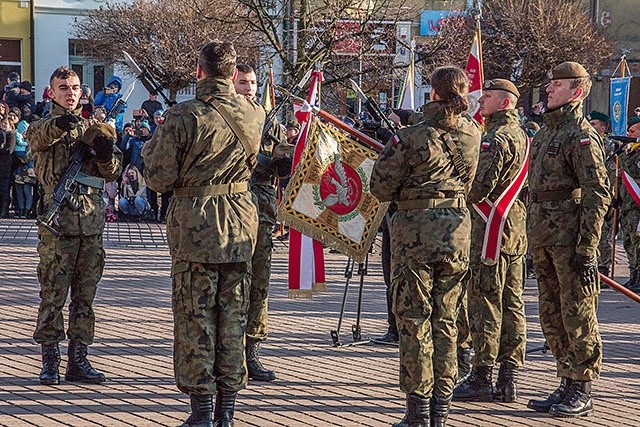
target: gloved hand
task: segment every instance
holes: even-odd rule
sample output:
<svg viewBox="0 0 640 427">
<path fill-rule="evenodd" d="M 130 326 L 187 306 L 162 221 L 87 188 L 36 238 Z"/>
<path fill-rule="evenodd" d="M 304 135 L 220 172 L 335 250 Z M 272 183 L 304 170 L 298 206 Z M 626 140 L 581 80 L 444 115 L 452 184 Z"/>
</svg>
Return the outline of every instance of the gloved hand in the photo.
<svg viewBox="0 0 640 427">
<path fill-rule="evenodd" d="M 113 155 L 113 150 L 114 140 L 108 136 L 100 134 L 96 136 L 93 140 L 93 148 L 96 154 L 96 159 L 100 162 L 106 162 L 110 161 Z"/>
<path fill-rule="evenodd" d="M 383 127 L 381 127 L 376 130 L 376 136 L 378 140 L 385 144 L 389 141 L 389 139 L 393 137 L 394 133 L 388 129 Z"/>
<path fill-rule="evenodd" d="M 82 120 L 82 117 L 76 115 L 71 113 L 67 113 L 56 118 L 54 122 L 55 126 L 64 131 L 69 131 L 75 129 L 80 121 Z"/>
<path fill-rule="evenodd" d="M 573 265 L 580 278 L 586 296 L 593 295 L 596 291 L 598 281 L 597 278 L 598 274 L 597 265 L 597 258 L 594 256 L 587 256 L 575 253 L 573 261 Z"/>
</svg>

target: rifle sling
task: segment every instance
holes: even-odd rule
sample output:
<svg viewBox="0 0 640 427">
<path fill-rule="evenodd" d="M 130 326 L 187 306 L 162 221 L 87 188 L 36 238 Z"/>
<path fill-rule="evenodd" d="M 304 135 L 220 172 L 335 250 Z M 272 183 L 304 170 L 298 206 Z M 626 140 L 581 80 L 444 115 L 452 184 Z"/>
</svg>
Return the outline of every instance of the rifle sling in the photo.
<svg viewBox="0 0 640 427">
<path fill-rule="evenodd" d="M 448 132 L 443 132 L 433 129 L 438 133 L 440 137 L 444 142 L 449 151 L 452 156 L 452 160 L 454 167 L 459 175 L 463 183 L 467 184 L 471 182 L 470 168 L 463 158 L 455 143 Z"/>
<path fill-rule="evenodd" d="M 254 149 L 244 133 L 241 130 L 236 120 L 231 115 L 227 109 L 220 102 L 213 100 L 213 96 L 207 96 L 201 101 L 212 106 L 217 111 L 227 124 L 238 139 L 249 157 L 249 162 L 254 162 L 254 159 L 258 151 L 258 147 Z"/>
</svg>

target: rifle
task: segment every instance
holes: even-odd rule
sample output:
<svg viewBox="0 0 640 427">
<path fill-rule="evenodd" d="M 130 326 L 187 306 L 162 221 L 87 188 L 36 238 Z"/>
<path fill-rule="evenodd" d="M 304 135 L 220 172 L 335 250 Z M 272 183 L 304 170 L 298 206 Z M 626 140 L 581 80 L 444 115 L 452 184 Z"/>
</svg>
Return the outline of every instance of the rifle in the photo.
<svg viewBox="0 0 640 427">
<path fill-rule="evenodd" d="M 144 67 L 140 67 L 126 51 L 123 51 L 125 61 L 129 67 L 133 70 L 136 77 L 148 91 L 152 94 L 158 94 L 162 97 L 166 104 L 166 105 L 170 107 L 176 104 L 176 102 L 169 99 L 164 93 L 161 85 L 157 83 L 148 70 Z"/>
<path fill-rule="evenodd" d="M 606 158 L 605 163 L 607 163 L 617 156 L 619 154 L 623 152 L 628 144 L 640 142 L 640 138 L 631 137 L 623 136 L 615 136 L 609 135 L 609 139 L 620 142 L 621 144 L 613 153 Z"/>
<path fill-rule="evenodd" d="M 36 219 L 36 225 L 41 225 L 57 237 L 60 236 L 58 219 L 60 206 L 66 200 L 70 208 L 74 211 L 78 211 L 81 207 L 78 199 L 74 193 L 83 187 L 89 187 L 104 190 L 105 182 L 103 178 L 86 174 L 81 171 L 87 157 L 92 151 L 91 147 L 82 141 L 77 141 L 75 150 L 72 155 L 68 166 L 63 175 L 53 189 L 53 201 L 45 213 Z M 123 97 L 117 99 L 105 118 L 105 122 L 115 118 L 126 104 L 135 86 L 135 81 L 132 81 L 127 88 Z"/>
<path fill-rule="evenodd" d="M 399 129 L 389 118 L 384 115 L 379 106 L 372 97 L 367 97 L 357 83 L 353 79 L 349 79 L 352 88 L 367 110 L 372 117 L 374 121 L 385 125 L 388 129 L 394 133 Z"/>
<path fill-rule="evenodd" d="M 271 133 L 271 130 L 275 122 L 276 117 L 278 113 L 285 104 L 288 103 L 292 96 L 291 92 L 287 91 L 282 91 L 285 95 L 285 97 L 276 107 L 271 109 L 267 114 L 265 120 L 265 124 L 263 128 L 262 137 L 262 141 L 270 141 L 270 143 L 276 143 L 278 142 Z M 299 82 L 295 85 L 292 91 L 298 92 L 302 90 L 312 74 L 312 68 L 310 68 L 303 76 Z M 259 152 L 257 156 L 257 160 L 260 165 L 267 168 L 271 169 L 271 157 L 264 153 Z"/>
</svg>

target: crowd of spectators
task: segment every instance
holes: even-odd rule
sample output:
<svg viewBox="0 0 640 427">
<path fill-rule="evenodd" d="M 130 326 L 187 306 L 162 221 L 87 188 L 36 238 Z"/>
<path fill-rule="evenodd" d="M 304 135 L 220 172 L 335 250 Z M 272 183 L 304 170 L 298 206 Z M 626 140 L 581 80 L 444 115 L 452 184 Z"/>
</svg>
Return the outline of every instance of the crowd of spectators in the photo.
<svg viewBox="0 0 640 427">
<path fill-rule="evenodd" d="M 32 84 L 28 81 L 21 81 L 18 73 L 9 73 L 0 106 L 0 218 L 35 218 L 42 213 L 42 189 L 37 180 L 28 143 L 23 136 L 30 123 L 48 114 L 51 104 L 48 87 L 44 89 L 42 100 L 36 104 Z M 144 163 L 140 154 L 143 146 L 151 137 L 157 125 L 162 122 L 162 105 L 156 98 L 155 93 L 151 95 L 133 115 L 134 119 L 132 123 L 124 123 L 124 113 L 126 106 L 109 122 L 116 127 L 118 135 L 117 147 L 123 152 L 125 161 L 122 176 L 116 181 L 107 183 L 103 196 L 106 206 L 106 220 L 110 222 L 117 221 L 137 221 L 164 222 L 172 193 L 159 195 L 147 187 L 143 177 Z M 115 76 L 109 80 L 106 87 L 93 97 L 89 86 L 83 83 L 80 103 L 82 117 L 104 122 L 108 113 L 121 96 L 122 80 Z"/>
</svg>

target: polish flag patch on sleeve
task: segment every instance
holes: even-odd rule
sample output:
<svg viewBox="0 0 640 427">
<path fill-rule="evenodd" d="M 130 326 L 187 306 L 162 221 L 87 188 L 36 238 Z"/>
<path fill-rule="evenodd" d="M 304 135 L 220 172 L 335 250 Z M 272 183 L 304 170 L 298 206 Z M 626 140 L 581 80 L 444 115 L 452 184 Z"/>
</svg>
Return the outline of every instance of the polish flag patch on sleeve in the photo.
<svg viewBox="0 0 640 427">
<path fill-rule="evenodd" d="M 492 146 L 491 145 L 490 141 L 484 140 L 481 143 L 481 148 L 484 149 L 488 149 Z"/>
<path fill-rule="evenodd" d="M 396 145 L 400 142 L 400 141 L 399 137 L 396 135 L 394 135 L 391 140 L 395 146 Z"/>
<path fill-rule="evenodd" d="M 580 144 L 581 146 L 590 145 L 591 141 L 590 138 L 586 137 L 581 139 L 580 140 Z"/>
</svg>

